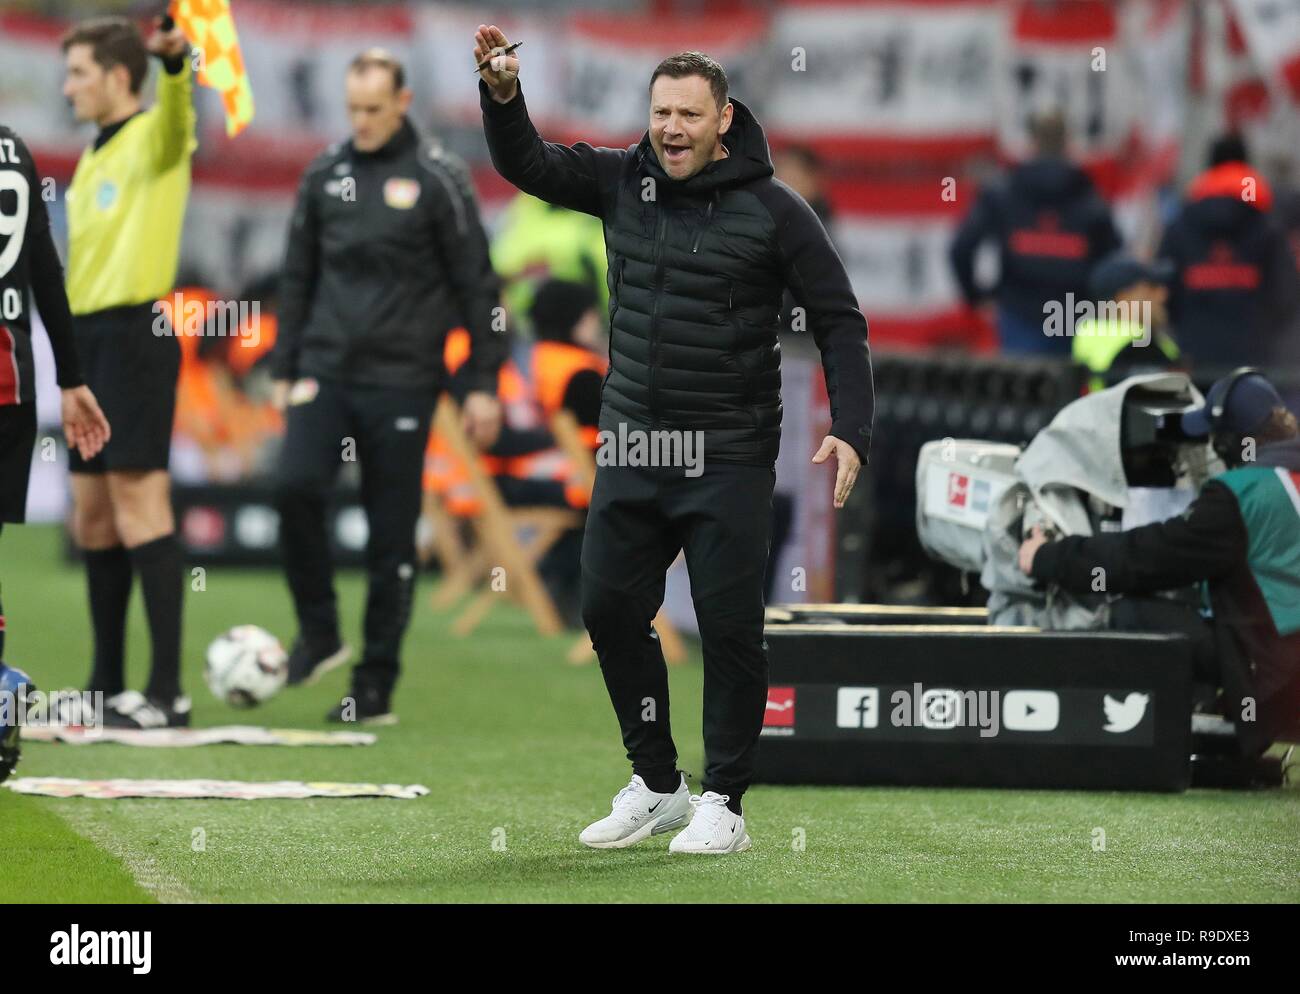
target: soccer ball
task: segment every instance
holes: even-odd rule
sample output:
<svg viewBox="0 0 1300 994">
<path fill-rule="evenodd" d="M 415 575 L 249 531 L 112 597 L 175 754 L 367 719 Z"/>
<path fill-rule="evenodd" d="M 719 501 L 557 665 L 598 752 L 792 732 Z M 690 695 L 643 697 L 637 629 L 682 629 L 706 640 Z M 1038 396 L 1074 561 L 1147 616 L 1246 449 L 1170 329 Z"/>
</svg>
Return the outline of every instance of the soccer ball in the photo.
<svg viewBox="0 0 1300 994">
<path fill-rule="evenodd" d="M 235 707 L 252 707 L 269 699 L 284 686 L 288 673 L 288 657 L 278 638 L 256 625 L 235 626 L 214 640 L 206 652 L 205 680 L 215 696 Z"/>
</svg>

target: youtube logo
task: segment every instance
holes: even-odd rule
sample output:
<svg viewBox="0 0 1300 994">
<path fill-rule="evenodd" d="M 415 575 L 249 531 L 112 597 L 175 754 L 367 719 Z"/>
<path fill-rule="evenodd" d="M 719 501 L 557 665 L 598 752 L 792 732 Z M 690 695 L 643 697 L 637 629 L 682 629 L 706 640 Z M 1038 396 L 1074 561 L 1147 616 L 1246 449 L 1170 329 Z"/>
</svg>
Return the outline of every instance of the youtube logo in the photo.
<svg viewBox="0 0 1300 994">
<path fill-rule="evenodd" d="M 1012 690 L 1006 692 L 1003 698 L 1002 727 L 1011 731 L 1045 732 L 1055 730 L 1059 722 L 1060 706 L 1058 695 L 1052 691 L 1034 690 Z"/>
</svg>

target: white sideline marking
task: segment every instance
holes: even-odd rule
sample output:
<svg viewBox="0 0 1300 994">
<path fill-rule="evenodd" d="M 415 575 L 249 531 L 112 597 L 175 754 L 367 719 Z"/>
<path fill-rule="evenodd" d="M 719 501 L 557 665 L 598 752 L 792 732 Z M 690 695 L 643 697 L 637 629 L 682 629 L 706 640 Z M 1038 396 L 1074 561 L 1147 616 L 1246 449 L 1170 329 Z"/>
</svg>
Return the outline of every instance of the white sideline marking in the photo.
<svg viewBox="0 0 1300 994">
<path fill-rule="evenodd" d="M 160 903 L 167 904 L 199 903 L 197 898 L 176 878 L 162 869 L 154 857 L 133 851 L 121 840 L 112 834 L 96 815 L 94 808 L 88 804 L 53 808 L 79 834 L 98 847 L 121 860 L 136 883 Z"/>
</svg>

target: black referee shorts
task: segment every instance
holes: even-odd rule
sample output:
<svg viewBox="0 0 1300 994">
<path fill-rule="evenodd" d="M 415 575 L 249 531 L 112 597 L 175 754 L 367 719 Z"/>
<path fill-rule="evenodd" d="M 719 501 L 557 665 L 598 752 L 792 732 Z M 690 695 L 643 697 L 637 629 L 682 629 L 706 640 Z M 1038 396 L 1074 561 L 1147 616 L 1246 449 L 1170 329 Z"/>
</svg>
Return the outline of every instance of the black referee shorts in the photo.
<svg viewBox="0 0 1300 994">
<path fill-rule="evenodd" d="M 164 469 L 168 468 L 181 350 L 164 316 L 156 316 L 150 303 L 101 311 L 74 317 L 75 338 L 85 381 L 95 395 L 111 427 L 111 439 L 94 459 L 85 462 L 75 451 L 70 453 L 70 471 L 97 475 L 107 471 Z M 164 335 L 155 334 L 155 324 L 167 331 Z"/>
<path fill-rule="evenodd" d="M 35 403 L 0 406 L 0 522 L 20 523 L 24 521 L 28 484 L 37 429 Z"/>
</svg>

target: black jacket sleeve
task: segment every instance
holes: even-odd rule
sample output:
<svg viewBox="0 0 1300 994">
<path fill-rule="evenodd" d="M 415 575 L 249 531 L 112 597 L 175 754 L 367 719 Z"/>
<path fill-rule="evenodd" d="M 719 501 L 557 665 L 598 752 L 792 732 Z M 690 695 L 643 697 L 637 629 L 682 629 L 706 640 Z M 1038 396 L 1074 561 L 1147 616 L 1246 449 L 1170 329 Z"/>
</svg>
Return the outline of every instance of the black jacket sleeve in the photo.
<svg viewBox="0 0 1300 994">
<path fill-rule="evenodd" d="M 949 256 L 958 285 L 967 303 L 976 306 L 987 293 L 977 285 L 974 274 L 975 257 L 980 244 L 996 232 L 996 194 L 990 190 L 984 190 L 978 196 L 974 205 L 959 226 L 950 247 Z"/>
<path fill-rule="evenodd" d="M 319 273 L 318 223 L 313 191 L 313 180 L 318 166 L 314 162 L 301 179 L 289 229 L 285 258 L 280 280 L 276 340 L 270 365 L 273 378 L 291 380 L 297 378 L 299 353 L 304 325 L 309 315 Z"/>
<path fill-rule="evenodd" d="M 63 268 L 52 238 L 49 219 L 44 199 L 39 195 L 40 183 L 39 172 L 25 144 L 15 136 L 14 140 L 20 160 L 29 167 L 30 196 L 25 241 L 30 250 L 30 280 L 32 292 L 48 336 L 56 366 L 56 379 L 60 388 L 67 389 L 83 385 L 83 380 L 74 341 L 70 309 L 66 294 Z"/>
<path fill-rule="evenodd" d="M 467 363 L 468 389 L 496 393 L 498 370 L 506 355 L 505 321 L 495 322 L 500 304 L 500 282 L 491 265 L 488 246 L 470 176 L 464 165 L 445 153 L 421 154 L 420 163 L 432 175 L 431 222 L 446 276 L 461 319 L 471 337 L 471 353 Z"/>
<path fill-rule="evenodd" d="M 494 101 L 486 84 L 480 80 L 480 98 L 485 134 L 493 165 L 501 176 L 524 192 L 556 205 L 600 217 L 604 216 L 605 191 L 614 190 L 627 150 L 596 148 L 584 142 L 569 146 L 543 141 L 529 118 L 521 84 L 513 99 L 503 105 Z"/>
<path fill-rule="evenodd" d="M 1098 592 L 1094 580 L 1101 579 L 1106 593 L 1144 593 L 1182 588 L 1200 581 L 1220 579 L 1239 567 L 1247 553 L 1247 534 L 1235 499 L 1226 486 L 1211 480 L 1181 516 L 1118 533 L 1087 537 L 1073 536 L 1045 544 L 1036 553 L 1032 567 L 1032 576 L 1076 593 Z"/>
<path fill-rule="evenodd" d="M 32 290 L 50 342 L 56 367 L 56 377 L 59 388 L 66 389 L 81 386 L 84 382 L 72 334 L 72 320 L 63 279 L 63 269 L 48 227 L 32 244 Z"/>
<path fill-rule="evenodd" d="M 868 327 L 842 261 L 819 218 L 805 200 L 782 182 L 773 180 L 771 196 L 761 193 L 775 222 L 786 284 L 797 305 L 805 309 L 809 329 L 821 354 L 832 419 L 831 434 L 853 446 L 864 464 L 868 461 L 874 413 L 874 390 L 868 343 Z"/>
</svg>

